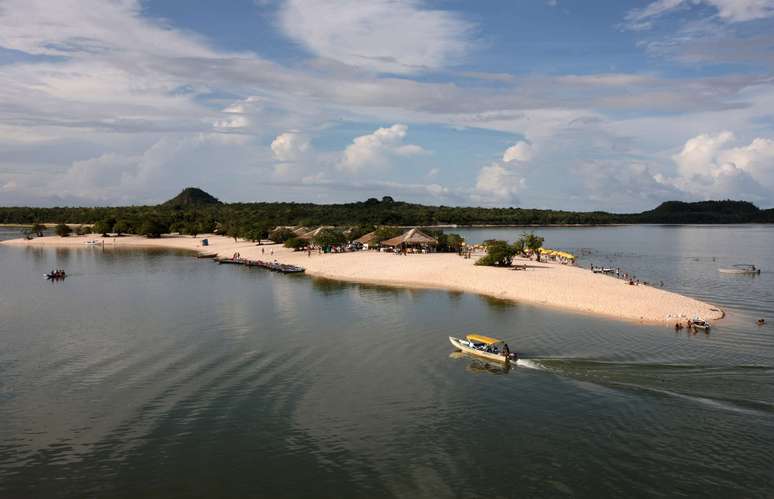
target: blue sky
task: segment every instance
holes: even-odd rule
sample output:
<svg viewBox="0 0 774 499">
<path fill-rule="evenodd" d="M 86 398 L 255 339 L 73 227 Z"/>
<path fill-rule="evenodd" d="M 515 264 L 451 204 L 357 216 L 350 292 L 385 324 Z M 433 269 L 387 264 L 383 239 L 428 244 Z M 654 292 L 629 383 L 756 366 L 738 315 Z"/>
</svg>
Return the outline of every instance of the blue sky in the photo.
<svg viewBox="0 0 774 499">
<path fill-rule="evenodd" d="M 485 2 L 398 0 L 233 0 L 225 3 L 200 0 L 0 0 L 0 205 L 86 205 L 160 202 L 188 185 L 197 185 L 226 201 L 277 200 L 339 202 L 391 195 L 398 199 L 434 204 L 532 207 L 586 210 L 639 211 L 670 199 L 747 199 L 767 208 L 774 204 L 774 0 L 510 1 Z"/>
</svg>

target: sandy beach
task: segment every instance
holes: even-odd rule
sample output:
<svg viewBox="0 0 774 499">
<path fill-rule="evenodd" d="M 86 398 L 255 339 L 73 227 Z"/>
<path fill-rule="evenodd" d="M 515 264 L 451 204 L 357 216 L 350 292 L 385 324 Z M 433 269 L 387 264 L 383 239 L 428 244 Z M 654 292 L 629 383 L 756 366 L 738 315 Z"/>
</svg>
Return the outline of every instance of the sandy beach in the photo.
<svg viewBox="0 0 774 499">
<path fill-rule="evenodd" d="M 111 238 L 90 235 L 66 237 L 48 236 L 31 240 L 15 239 L 0 243 L 15 246 L 77 247 L 94 250 L 122 248 L 165 248 L 187 250 L 203 253 L 217 253 L 219 257 L 230 257 L 237 251 L 243 258 L 269 260 L 305 267 L 307 275 L 345 281 L 407 287 L 443 289 L 475 293 L 505 300 L 555 307 L 575 312 L 595 314 L 625 320 L 673 325 L 677 320 L 698 317 L 710 320 L 721 319 L 724 315 L 720 307 L 678 294 L 649 286 L 633 286 L 613 277 L 593 273 L 585 268 L 517 259 L 516 263 L 528 265 L 526 270 L 518 271 L 502 268 L 475 266 L 475 258 L 465 259 L 455 254 L 413 254 L 401 256 L 373 251 L 333 254 L 296 252 L 275 244 L 258 246 L 254 243 L 216 235 L 188 236 L 167 236 L 157 239 L 134 236 Z M 99 247 L 87 246 L 86 241 L 98 241 Z M 203 238 L 209 239 L 209 246 L 202 247 Z"/>
</svg>

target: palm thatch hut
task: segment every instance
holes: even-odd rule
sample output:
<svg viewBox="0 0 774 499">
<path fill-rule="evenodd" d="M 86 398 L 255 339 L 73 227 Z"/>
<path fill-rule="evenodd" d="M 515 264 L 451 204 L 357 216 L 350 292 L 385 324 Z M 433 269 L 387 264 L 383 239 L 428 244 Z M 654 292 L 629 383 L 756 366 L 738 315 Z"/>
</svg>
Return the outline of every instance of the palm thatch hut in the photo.
<svg viewBox="0 0 774 499">
<path fill-rule="evenodd" d="M 299 227 L 295 227 L 291 228 L 292 232 L 297 236 L 300 236 L 310 231 L 311 230 L 307 227 L 303 226 L 297 226 Z"/>
<path fill-rule="evenodd" d="M 319 227 L 302 234 L 302 235 L 298 236 L 298 239 L 310 241 L 320 234 L 323 230 L 330 229 L 334 229 L 334 226 L 321 226 Z"/>
<path fill-rule="evenodd" d="M 436 239 L 428 235 L 417 228 L 412 228 L 401 235 L 381 242 L 382 245 L 396 247 L 420 247 L 435 246 L 439 243 Z"/>
<path fill-rule="evenodd" d="M 376 231 L 372 231 L 372 232 L 366 234 L 355 240 L 354 243 L 357 243 L 365 245 L 370 245 L 375 241 L 376 237 Z"/>
</svg>

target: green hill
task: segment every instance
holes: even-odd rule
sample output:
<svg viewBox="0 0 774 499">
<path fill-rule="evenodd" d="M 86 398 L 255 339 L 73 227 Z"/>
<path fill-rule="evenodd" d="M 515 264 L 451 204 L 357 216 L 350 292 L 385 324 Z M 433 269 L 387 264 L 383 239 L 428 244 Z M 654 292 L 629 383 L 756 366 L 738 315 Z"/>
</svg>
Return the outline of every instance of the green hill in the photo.
<svg viewBox="0 0 774 499">
<path fill-rule="evenodd" d="M 196 187 L 187 187 L 179 194 L 173 198 L 161 204 L 164 207 L 175 207 L 180 208 L 222 204 L 219 200 L 203 190 Z"/>
</svg>

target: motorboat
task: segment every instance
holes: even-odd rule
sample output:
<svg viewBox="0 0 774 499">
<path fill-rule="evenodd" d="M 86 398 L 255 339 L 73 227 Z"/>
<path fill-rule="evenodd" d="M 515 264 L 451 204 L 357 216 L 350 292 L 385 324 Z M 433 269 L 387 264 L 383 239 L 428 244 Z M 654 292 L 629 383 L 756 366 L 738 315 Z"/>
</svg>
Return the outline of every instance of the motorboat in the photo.
<svg viewBox="0 0 774 499">
<path fill-rule="evenodd" d="M 66 278 L 67 276 L 66 272 L 62 270 L 63 271 L 53 271 L 46 274 L 44 274 L 44 278 L 51 280 L 57 280 Z"/>
<path fill-rule="evenodd" d="M 718 271 L 722 273 L 731 274 L 758 274 L 762 271 L 754 265 L 750 264 L 735 264 L 728 268 L 719 268 Z"/>
<path fill-rule="evenodd" d="M 514 352 L 509 352 L 504 341 L 499 339 L 477 334 L 469 334 L 463 339 L 449 336 L 449 340 L 453 346 L 464 353 L 502 363 L 515 362 L 518 360 L 518 354 Z"/>
<path fill-rule="evenodd" d="M 688 321 L 688 327 L 697 330 L 702 330 L 708 332 L 711 327 L 709 323 L 705 320 L 699 318 L 695 318 Z"/>
</svg>

